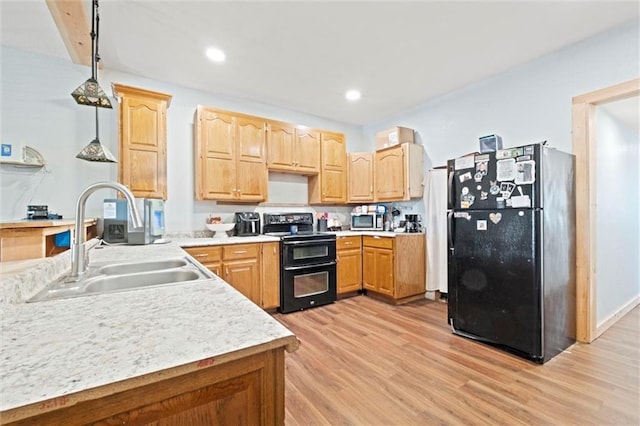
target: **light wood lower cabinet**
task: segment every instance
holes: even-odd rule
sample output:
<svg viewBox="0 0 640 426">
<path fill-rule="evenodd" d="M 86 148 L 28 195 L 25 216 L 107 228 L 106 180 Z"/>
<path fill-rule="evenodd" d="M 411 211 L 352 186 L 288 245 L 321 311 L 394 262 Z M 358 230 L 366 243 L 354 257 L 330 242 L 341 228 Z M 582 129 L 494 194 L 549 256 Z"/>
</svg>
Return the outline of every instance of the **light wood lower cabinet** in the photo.
<svg viewBox="0 0 640 426">
<path fill-rule="evenodd" d="M 362 289 L 362 263 L 361 240 L 361 236 L 341 236 L 336 238 L 337 260 L 337 294 L 340 295 L 357 291 Z"/>
<path fill-rule="evenodd" d="M 218 276 L 222 277 L 221 272 L 222 246 L 199 246 L 195 247 L 183 248 L 184 250 L 212 272 Z"/>
<path fill-rule="evenodd" d="M 260 304 L 260 248 L 258 244 L 234 244 L 223 246 L 222 271 L 222 278 L 248 298 L 258 305 Z"/>
<path fill-rule="evenodd" d="M 120 382 L 115 391 L 102 397 L 89 396 L 80 402 L 73 404 L 66 403 L 53 405 L 54 409 L 42 414 L 34 415 L 4 424 L 11 425 L 113 425 L 117 424 L 167 426 L 172 425 L 186 425 L 201 426 L 234 424 L 249 425 L 284 425 L 284 348 L 280 347 L 220 364 L 212 358 L 199 362 L 195 371 L 146 384 L 127 387 L 127 382 Z M 156 377 L 166 377 L 164 373 Z"/>
<path fill-rule="evenodd" d="M 392 237 L 362 236 L 363 256 L 362 266 L 363 272 L 363 288 L 391 300 L 395 303 L 403 303 L 423 298 L 426 290 L 426 272 L 425 253 L 426 239 L 424 234 L 407 234 L 400 236 Z"/>
<path fill-rule="evenodd" d="M 280 298 L 280 246 L 279 242 L 271 242 L 269 243 L 262 243 L 262 253 L 261 300 L 261 308 L 269 310 L 279 308 Z"/>
<path fill-rule="evenodd" d="M 184 247 L 185 251 L 256 304 L 264 309 L 276 309 L 279 305 L 279 242 L 270 243 L 234 244 L 212 246 Z"/>
</svg>

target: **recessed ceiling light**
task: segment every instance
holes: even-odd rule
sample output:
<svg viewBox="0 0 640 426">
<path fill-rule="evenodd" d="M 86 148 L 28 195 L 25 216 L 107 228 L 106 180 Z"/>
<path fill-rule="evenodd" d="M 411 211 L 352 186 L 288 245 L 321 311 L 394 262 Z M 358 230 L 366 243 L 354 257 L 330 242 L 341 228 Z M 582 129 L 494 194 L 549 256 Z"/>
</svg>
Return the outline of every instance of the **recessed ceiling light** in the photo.
<svg viewBox="0 0 640 426">
<path fill-rule="evenodd" d="M 348 90 L 345 94 L 345 98 L 350 101 L 355 101 L 360 99 L 361 97 L 361 93 L 357 90 Z"/>
<path fill-rule="evenodd" d="M 224 62 L 226 57 L 225 53 L 221 50 L 217 48 L 209 48 L 206 50 L 206 54 L 209 59 L 215 62 Z"/>
</svg>

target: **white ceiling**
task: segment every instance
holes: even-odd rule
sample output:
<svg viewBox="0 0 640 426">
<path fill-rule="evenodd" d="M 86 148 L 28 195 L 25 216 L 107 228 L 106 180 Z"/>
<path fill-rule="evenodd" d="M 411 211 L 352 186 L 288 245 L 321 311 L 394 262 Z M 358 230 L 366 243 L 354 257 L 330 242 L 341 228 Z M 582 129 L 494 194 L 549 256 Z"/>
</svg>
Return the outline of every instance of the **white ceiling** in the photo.
<svg viewBox="0 0 640 426">
<path fill-rule="evenodd" d="M 387 1 L 285 1 L 141 1 L 102 0 L 100 4 L 100 52 L 105 68 L 126 72 L 202 90 L 278 106 L 356 125 L 374 122 L 415 107 L 433 98 L 514 67 L 640 17 L 640 7 L 638 1 L 527 1 L 507 2 L 413 1 L 409 2 Z M 44 0 L 1 1 L 1 44 L 56 56 L 69 57 L 57 31 Z M 221 65 L 210 63 L 203 53 L 208 46 L 220 46 L 227 54 L 227 62 Z M 349 88 L 360 88 L 363 97 L 358 103 L 348 103 L 343 94 Z M 85 0 L 90 13 L 90 2 Z"/>
</svg>

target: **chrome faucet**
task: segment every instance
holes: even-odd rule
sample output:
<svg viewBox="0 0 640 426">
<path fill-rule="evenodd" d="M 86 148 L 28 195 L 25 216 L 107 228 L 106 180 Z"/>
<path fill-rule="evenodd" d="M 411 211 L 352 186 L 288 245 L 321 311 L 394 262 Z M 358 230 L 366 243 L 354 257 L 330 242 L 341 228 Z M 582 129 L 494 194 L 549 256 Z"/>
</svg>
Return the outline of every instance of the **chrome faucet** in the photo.
<svg viewBox="0 0 640 426">
<path fill-rule="evenodd" d="M 77 281 L 86 271 L 88 262 L 85 249 L 85 231 L 84 226 L 86 201 L 91 194 L 97 190 L 102 189 L 114 189 L 122 193 L 127 200 L 132 221 L 135 228 L 143 227 L 143 223 L 135 203 L 135 198 L 128 188 L 121 184 L 114 182 L 99 182 L 91 185 L 84 189 L 79 196 L 76 207 L 74 238 L 71 250 L 71 271 L 68 278 L 72 281 Z"/>
</svg>

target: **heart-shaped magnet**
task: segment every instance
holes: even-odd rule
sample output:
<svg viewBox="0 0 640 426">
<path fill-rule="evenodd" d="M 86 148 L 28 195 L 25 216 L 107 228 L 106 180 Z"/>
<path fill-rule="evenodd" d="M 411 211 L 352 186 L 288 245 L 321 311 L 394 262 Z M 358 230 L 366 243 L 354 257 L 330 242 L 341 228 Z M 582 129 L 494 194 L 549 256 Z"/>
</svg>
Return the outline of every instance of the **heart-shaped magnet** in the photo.
<svg viewBox="0 0 640 426">
<path fill-rule="evenodd" d="M 491 213 L 489 214 L 489 218 L 494 224 L 498 224 L 500 221 L 502 217 L 501 213 Z"/>
</svg>

